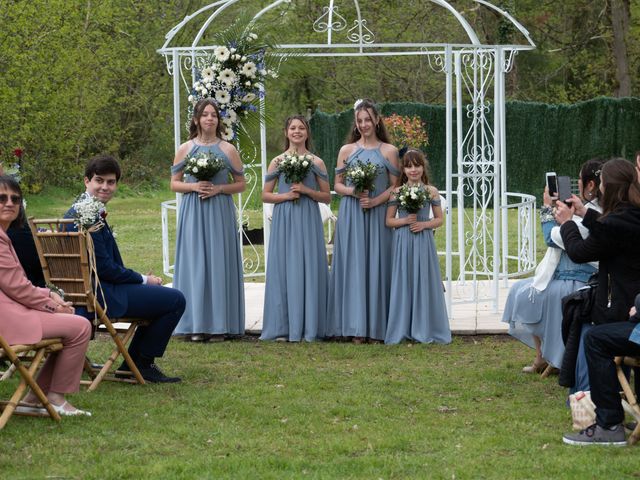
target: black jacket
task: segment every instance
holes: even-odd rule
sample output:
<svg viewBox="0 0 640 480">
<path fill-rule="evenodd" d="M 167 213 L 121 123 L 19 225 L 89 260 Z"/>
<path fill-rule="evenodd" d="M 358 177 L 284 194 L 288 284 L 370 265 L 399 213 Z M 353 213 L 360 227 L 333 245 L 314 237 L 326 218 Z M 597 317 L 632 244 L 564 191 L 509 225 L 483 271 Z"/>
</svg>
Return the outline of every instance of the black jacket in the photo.
<svg viewBox="0 0 640 480">
<path fill-rule="evenodd" d="M 582 238 L 575 223 L 571 221 L 565 223 L 561 228 L 561 233 L 567 254 L 576 264 L 599 260 L 598 285 L 594 306 L 592 310 L 591 321 L 595 324 L 608 323 L 629 320 L 628 310 L 633 306 L 636 295 L 640 292 L 640 209 L 624 203 L 615 211 L 606 216 L 602 216 L 593 209 L 588 209 L 582 224 L 589 229 L 590 234 L 586 239 Z"/>
</svg>

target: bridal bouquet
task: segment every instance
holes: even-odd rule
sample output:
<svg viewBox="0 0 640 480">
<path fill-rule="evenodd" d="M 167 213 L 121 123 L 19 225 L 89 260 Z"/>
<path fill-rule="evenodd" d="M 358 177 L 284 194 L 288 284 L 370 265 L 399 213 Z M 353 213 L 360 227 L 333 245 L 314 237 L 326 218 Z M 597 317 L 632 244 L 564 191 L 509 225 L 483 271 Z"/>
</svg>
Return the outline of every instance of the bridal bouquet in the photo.
<svg viewBox="0 0 640 480">
<path fill-rule="evenodd" d="M 396 196 L 399 206 L 399 208 L 411 214 L 414 214 L 424 207 L 429 199 L 429 194 L 427 189 L 422 185 L 410 186 L 404 183 L 400 188 Z"/>
<path fill-rule="evenodd" d="M 216 156 L 205 152 L 200 152 L 185 159 L 185 163 L 184 174 L 193 176 L 199 181 L 204 181 L 209 180 L 221 170 L 226 167 L 226 165 L 223 160 Z"/>
<path fill-rule="evenodd" d="M 308 154 L 299 155 L 297 152 L 292 154 L 284 154 L 282 158 L 279 160 L 277 169 L 279 173 L 284 174 L 287 183 L 298 183 L 302 182 L 309 172 L 314 164 L 312 155 Z"/>
<path fill-rule="evenodd" d="M 366 190 L 371 191 L 375 191 L 375 180 L 378 174 L 379 167 L 374 164 L 367 162 L 363 162 L 357 158 L 355 160 L 349 163 L 344 174 L 344 178 L 353 186 L 355 187 L 355 193 L 358 194 Z"/>
<path fill-rule="evenodd" d="M 105 204 L 86 192 L 78 196 L 78 197 L 72 206 L 74 213 L 74 222 L 78 228 L 86 230 L 92 229 L 99 230 L 104 224 L 104 220 L 107 215 Z"/>
</svg>

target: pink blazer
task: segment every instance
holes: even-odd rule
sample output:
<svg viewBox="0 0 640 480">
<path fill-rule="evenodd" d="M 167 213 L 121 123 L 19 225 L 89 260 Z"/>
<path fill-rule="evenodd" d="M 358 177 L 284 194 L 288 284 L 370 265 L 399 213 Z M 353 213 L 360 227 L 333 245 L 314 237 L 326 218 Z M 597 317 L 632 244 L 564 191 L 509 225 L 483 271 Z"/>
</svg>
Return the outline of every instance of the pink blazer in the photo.
<svg viewBox="0 0 640 480">
<path fill-rule="evenodd" d="M 45 288 L 38 288 L 29 282 L 6 232 L 0 227 L 0 333 L 9 344 L 31 344 L 42 340 L 41 314 L 35 311 L 54 313 L 57 305 L 49 297 L 49 290 Z"/>
</svg>

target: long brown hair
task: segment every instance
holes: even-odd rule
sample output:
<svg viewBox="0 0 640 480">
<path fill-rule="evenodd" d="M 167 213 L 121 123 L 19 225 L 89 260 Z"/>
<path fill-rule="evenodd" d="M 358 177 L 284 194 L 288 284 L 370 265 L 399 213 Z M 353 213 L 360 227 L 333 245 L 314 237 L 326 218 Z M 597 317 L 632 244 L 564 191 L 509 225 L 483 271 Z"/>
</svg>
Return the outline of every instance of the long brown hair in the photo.
<svg viewBox="0 0 640 480">
<path fill-rule="evenodd" d="M 411 166 L 419 166 L 423 167 L 423 171 L 421 179 L 425 185 L 429 185 L 429 175 L 428 171 L 429 167 L 425 154 L 421 151 L 416 149 L 408 149 L 401 160 L 401 166 L 402 170 L 401 179 L 401 184 L 407 183 L 408 179 L 404 169 Z"/>
<path fill-rule="evenodd" d="M 219 107 L 215 100 L 210 97 L 199 100 L 195 105 L 189 129 L 190 130 L 189 139 L 196 138 L 200 130 L 199 122 L 205 108 L 209 105 L 213 106 L 217 116 L 218 122 L 216 129 L 216 135 L 218 138 L 222 138 L 222 131 L 223 125 L 221 119 Z M 197 118 L 198 123 L 195 122 Z"/>
<path fill-rule="evenodd" d="M 619 208 L 621 204 L 628 203 L 636 207 L 640 207 L 640 185 L 635 167 L 628 161 L 622 158 L 615 158 L 604 163 L 602 170 L 602 183 L 604 187 L 604 192 L 602 201 L 603 215 L 607 215 Z"/>
<path fill-rule="evenodd" d="M 302 115 L 293 115 L 288 117 L 285 121 L 284 132 L 284 151 L 288 150 L 290 146 L 290 142 L 287 135 L 288 129 L 293 121 L 296 120 L 300 121 L 305 127 L 307 131 L 307 137 L 305 141 L 305 148 L 310 151 L 312 147 L 311 132 L 310 124 L 306 118 Z"/>
<path fill-rule="evenodd" d="M 357 127 L 357 116 L 360 111 L 365 111 L 370 117 L 373 123 L 376 125 L 375 132 L 378 139 L 385 143 L 390 143 L 390 138 L 381 116 L 376 108 L 375 103 L 369 99 L 362 99 L 354 109 L 354 120 L 350 131 L 347 137 L 347 143 L 355 143 L 361 138 L 361 134 Z"/>
</svg>

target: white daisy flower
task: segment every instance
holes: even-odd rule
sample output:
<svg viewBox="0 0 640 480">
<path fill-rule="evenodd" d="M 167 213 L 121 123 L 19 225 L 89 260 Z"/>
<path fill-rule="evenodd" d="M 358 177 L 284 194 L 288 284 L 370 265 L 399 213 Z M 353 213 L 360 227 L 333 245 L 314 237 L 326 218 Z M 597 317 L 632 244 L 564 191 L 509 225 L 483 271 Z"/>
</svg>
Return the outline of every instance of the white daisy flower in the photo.
<svg viewBox="0 0 640 480">
<path fill-rule="evenodd" d="M 251 62 L 246 62 L 242 68 L 241 73 L 246 76 L 251 78 L 255 77 L 255 74 L 257 70 L 255 63 Z"/>
<path fill-rule="evenodd" d="M 192 170 L 193 173 L 198 173 L 198 169 L 197 167 L 193 167 Z"/>
<path fill-rule="evenodd" d="M 233 126 L 233 122 L 230 118 L 226 117 L 222 119 L 222 121 L 223 125 L 228 128 Z"/>
<path fill-rule="evenodd" d="M 307 167 L 309 164 L 310 163 L 306 160 L 305 159 L 302 163 L 303 168 L 304 167 Z"/>
<path fill-rule="evenodd" d="M 201 71 L 203 72 L 202 73 L 203 81 L 208 82 L 212 82 L 214 79 L 215 73 L 213 69 L 214 68 L 208 67 Z"/>
<path fill-rule="evenodd" d="M 228 109 L 226 112 L 226 116 L 230 121 L 235 123 L 237 120 L 237 115 L 235 111 L 233 110 Z"/>
<path fill-rule="evenodd" d="M 267 75 L 267 70 L 263 69 L 260 69 L 259 71 L 260 75 L 265 76 Z"/>
<path fill-rule="evenodd" d="M 230 97 L 229 93 L 225 90 L 220 90 L 216 91 L 215 96 L 216 101 L 220 104 L 225 104 L 229 103 L 230 99 Z"/>
<path fill-rule="evenodd" d="M 222 135 L 222 139 L 226 141 L 231 141 L 234 137 L 233 129 L 229 127 L 227 127 Z"/>
<path fill-rule="evenodd" d="M 253 101 L 256 97 L 256 95 L 252 93 L 248 93 L 244 95 L 241 100 L 242 103 L 249 103 Z"/>
<path fill-rule="evenodd" d="M 236 80 L 236 74 L 230 69 L 226 69 L 222 71 L 221 71 L 218 77 L 218 80 L 228 86 L 231 86 Z"/>
<path fill-rule="evenodd" d="M 229 59 L 229 57 L 232 52 L 225 46 L 219 46 L 214 49 L 214 55 L 216 59 L 220 62 L 223 62 Z M 231 49 L 234 50 L 235 52 L 235 49 Z"/>
</svg>

